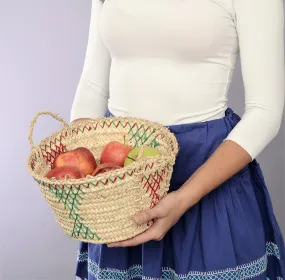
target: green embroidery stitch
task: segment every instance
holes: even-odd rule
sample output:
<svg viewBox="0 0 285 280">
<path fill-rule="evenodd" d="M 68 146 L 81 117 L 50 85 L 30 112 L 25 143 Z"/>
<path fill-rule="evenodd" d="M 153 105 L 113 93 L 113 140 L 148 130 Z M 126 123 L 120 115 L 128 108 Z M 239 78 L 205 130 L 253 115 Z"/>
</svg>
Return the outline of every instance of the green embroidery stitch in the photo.
<svg viewBox="0 0 285 280">
<path fill-rule="evenodd" d="M 75 186 L 64 185 L 64 188 L 58 185 L 56 186 L 50 186 L 49 189 L 58 199 L 58 203 L 63 203 L 65 208 L 69 210 L 69 218 L 74 221 L 74 225 L 71 237 L 77 238 L 90 239 L 94 240 L 95 238 L 100 241 L 100 237 L 84 224 L 83 219 L 78 213 L 80 210 L 80 206 L 83 199 L 84 193 L 83 189 Z"/>
</svg>

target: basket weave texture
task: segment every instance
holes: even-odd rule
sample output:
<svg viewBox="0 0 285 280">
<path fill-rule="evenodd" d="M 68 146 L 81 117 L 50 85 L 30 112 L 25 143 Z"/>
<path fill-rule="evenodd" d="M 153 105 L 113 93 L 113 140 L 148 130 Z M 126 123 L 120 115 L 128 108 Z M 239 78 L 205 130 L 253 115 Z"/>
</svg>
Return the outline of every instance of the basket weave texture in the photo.
<svg viewBox="0 0 285 280">
<path fill-rule="evenodd" d="M 159 124 L 136 118 L 113 117 L 82 120 L 70 125 L 62 118 L 50 112 L 39 112 L 32 121 L 30 127 L 29 139 L 31 147 L 31 151 L 28 160 L 28 170 L 38 185 L 42 195 L 53 211 L 56 220 L 67 235 L 76 240 L 97 244 L 101 244 L 125 240 L 133 237 L 145 231 L 152 224 L 136 225 L 132 218 L 135 213 L 154 207 L 164 195 L 168 192 L 173 168 L 178 151 L 178 146 L 175 136 L 165 127 Z M 101 174 L 80 179 L 66 179 L 60 180 L 48 179 L 44 176 L 50 170 L 55 159 L 61 153 L 80 147 L 85 147 L 91 150 L 97 161 L 100 157 L 101 151 L 106 144 L 111 141 L 124 142 L 133 147 L 142 147 L 138 160 L 126 167 Z M 63 128 L 41 141 L 36 147 L 32 141 L 33 130 L 39 115 L 49 115 L 56 119 L 64 124 Z M 161 156 L 147 157 L 140 157 L 145 146 L 154 147 L 160 151 Z"/>
</svg>

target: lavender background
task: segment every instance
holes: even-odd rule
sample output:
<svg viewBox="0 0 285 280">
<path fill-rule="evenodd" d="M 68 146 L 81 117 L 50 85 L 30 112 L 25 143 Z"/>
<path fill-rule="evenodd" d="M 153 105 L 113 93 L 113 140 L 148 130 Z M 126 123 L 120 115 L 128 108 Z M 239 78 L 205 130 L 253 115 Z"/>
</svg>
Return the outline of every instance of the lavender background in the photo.
<svg viewBox="0 0 285 280">
<path fill-rule="evenodd" d="M 32 0 L 18 1 L 12 0 L 6 1 L 0 0 L 0 64 L 1 108 L 0 112 L 1 122 L 0 142 L 1 152 L 0 233 L 0 280 L 68 280 L 73 279 L 76 261 L 77 243 L 64 235 L 59 227 L 54 221 L 53 215 L 41 196 L 34 182 L 26 171 L 26 161 L 29 151 L 29 145 L 27 139 L 30 121 L 38 111 L 46 110 L 58 113 L 67 120 L 74 95 L 81 72 L 83 64 L 88 32 L 91 0 L 86 1 L 70 0 Z M 284 122 L 278 136 L 264 151 L 259 158 L 272 198 L 280 226 L 285 234 L 285 218 L 283 205 L 285 201 L 284 128 Z M 230 103 L 235 110 L 241 114 L 243 110 L 243 87 L 239 64 L 235 73 L 230 95 Z M 34 139 L 36 143 L 60 127 L 57 122 L 47 117 L 41 117 L 36 127 Z"/>
</svg>

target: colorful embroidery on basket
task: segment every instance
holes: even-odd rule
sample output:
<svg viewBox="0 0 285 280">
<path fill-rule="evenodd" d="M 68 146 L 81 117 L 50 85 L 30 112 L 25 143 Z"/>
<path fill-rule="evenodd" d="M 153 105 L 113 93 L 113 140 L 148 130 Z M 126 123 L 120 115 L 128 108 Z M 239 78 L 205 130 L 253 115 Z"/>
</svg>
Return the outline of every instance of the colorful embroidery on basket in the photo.
<svg viewBox="0 0 285 280">
<path fill-rule="evenodd" d="M 174 270 L 170 268 L 162 268 L 162 274 L 161 278 L 157 278 L 147 277 L 143 276 L 143 270 L 141 265 L 135 265 L 126 270 L 120 270 L 108 268 L 103 269 L 99 267 L 97 263 L 88 258 L 88 252 L 78 253 L 78 262 L 88 262 L 88 272 L 92 275 L 99 279 L 105 280 L 110 279 L 128 279 L 141 278 L 144 280 L 157 280 L 161 279 L 170 280 L 218 280 L 232 280 L 237 279 L 241 280 L 248 279 L 260 275 L 266 271 L 269 256 L 274 256 L 280 260 L 280 254 L 277 245 L 269 241 L 266 245 L 266 254 L 262 257 L 250 263 L 238 266 L 235 268 L 215 271 L 205 272 L 192 271 L 187 274 L 176 274 Z M 282 278 L 277 278 L 277 280 L 282 280 Z"/>
<path fill-rule="evenodd" d="M 65 209 L 69 211 L 69 215 L 70 219 L 74 221 L 73 229 L 71 235 L 72 237 L 77 238 L 92 239 L 100 240 L 100 237 L 87 226 L 83 222 L 83 218 L 78 214 L 81 203 L 83 199 L 84 194 L 85 194 L 83 190 L 79 188 L 65 187 L 56 186 L 49 185 L 49 191 L 54 194 L 54 195 L 58 200 L 58 202 L 63 203 Z"/>
</svg>

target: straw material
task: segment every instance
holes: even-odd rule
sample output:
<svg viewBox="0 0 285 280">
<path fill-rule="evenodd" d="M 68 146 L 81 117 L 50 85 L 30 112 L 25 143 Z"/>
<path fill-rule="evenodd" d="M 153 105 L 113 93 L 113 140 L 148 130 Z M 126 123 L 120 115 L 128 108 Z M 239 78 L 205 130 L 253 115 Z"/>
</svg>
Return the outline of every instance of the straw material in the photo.
<svg viewBox="0 0 285 280">
<path fill-rule="evenodd" d="M 29 138 L 31 150 L 28 160 L 28 170 L 38 184 L 41 193 L 53 211 L 56 220 L 67 235 L 76 240 L 98 244 L 120 241 L 134 237 L 147 229 L 151 223 L 138 226 L 132 219 L 135 213 L 154 207 L 168 191 L 174 163 L 178 150 L 178 146 L 175 136 L 165 127 L 159 124 L 136 118 L 119 118 L 113 117 L 83 120 L 76 122 L 69 126 L 66 121 L 53 113 L 47 112 L 39 112 L 31 122 Z M 134 147 L 143 147 L 150 146 L 160 150 L 161 156 L 140 158 L 129 166 L 101 174 L 94 177 L 90 176 L 80 179 L 66 179 L 60 180 L 48 179 L 44 176 L 50 170 L 56 156 L 64 152 L 80 147 L 86 147 L 93 153 L 98 165 L 102 148 L 110 141 L 118 141 L 123 143 L 125 139 L 127 145 Z M 49 115 L 63 123 L 64 127 L 55 133 L 41 141 L 39 145 L 35 146 L 32 139 L 33 130 L 39 115 Z"/>
</svg>

